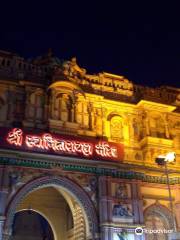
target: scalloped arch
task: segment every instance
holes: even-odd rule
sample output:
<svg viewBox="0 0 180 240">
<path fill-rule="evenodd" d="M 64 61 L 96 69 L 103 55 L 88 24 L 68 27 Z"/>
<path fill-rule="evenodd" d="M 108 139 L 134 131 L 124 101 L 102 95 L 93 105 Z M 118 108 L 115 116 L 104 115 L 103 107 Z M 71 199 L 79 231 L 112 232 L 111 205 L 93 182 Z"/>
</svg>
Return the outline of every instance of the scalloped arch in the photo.
<svg viewBox="0 0 180 240">
<path fill-rule="evenodd" d="M 167 225 L 170 229 L 173 229 L 174 228 L 173 219 L 171 212 L 166 206 L 160 204 L 154 203 L 156 204 L 153 204 L 147 207 L 144 211 L 144 218 L 146 219 L 147 216 L 154 214 L 161 217 L 166 221 Z"/>
<path fill-rule="evenodd" d="M 87 234 L 88 238 L 90 235 L 91 239 L 95 239 L 95 237 L 98 232 L 98 221 L 95 208 L 91 200 L 87 194 L 80 186 L 69 179 L 64 177 L 59 177 L 45 176 L 47 177 L 42 177 L 31 181 L 22 187 L 15 195 L 7 207 L 6 220 L 4 227 L 4 234 L 6 235 L 10 235 L 11 233 L 12 225 L 14 216 L 16 212 L 17 207 L 27 194 L 28 194 L 38 189 L 51 186 L 54 187 L 59 187 L 68 192 L 71 196 L 75 198 L 76 200 L 80 205 L 81 206 L 88 224 L 88 228 L 89 230 Z"/>
</svg>

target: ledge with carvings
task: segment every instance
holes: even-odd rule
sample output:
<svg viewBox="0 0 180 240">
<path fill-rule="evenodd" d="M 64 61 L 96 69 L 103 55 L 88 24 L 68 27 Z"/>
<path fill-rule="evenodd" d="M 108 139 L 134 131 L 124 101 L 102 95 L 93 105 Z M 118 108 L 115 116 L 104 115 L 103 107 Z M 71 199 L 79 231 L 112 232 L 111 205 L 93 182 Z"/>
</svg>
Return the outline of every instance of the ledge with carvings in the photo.
<svg viewBox="0 0 180 240">
<path fill-rule="evenodd" d="M 59 163 L 50 161 L 44 161 L 46 160 L 41 161 L 37 160 L 21 159 L 16 158 L 0 157 L 0 165 L 10 166 L 27 167 L 42 169 L 57 169 L 59 168 L 65 171 L 71 171 L 84 173 L 95 174 L 101 176 L 110 176 L 114 178 L 129 179 L 139 180 L 143 182 L 154 183 L 163 184 L 167 184 L 167 178 L 163 176 L 156 176 L 148 175 L 144 173 L 140 172 L 122 170 L 112 169 L 107 168 L 90 166 L 78 165 L 67 163 L 68 164 L 63 163 Z M 175 184 L 180 184 L 180 177 L 171 177 L 170 180 L 170 184 L 174 185 Z"/>
</svg>

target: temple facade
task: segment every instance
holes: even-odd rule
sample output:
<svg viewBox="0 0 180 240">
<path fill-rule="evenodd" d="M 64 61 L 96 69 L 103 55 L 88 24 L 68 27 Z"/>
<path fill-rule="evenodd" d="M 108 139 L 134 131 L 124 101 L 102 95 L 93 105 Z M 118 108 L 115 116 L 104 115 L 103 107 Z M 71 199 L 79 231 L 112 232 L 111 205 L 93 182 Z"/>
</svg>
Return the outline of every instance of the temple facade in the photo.
<svg viewBox="0 0 180 240">
<path fill-rule="evenodd" d="M 46 55 L 32 59 L 27 60 L 15 54 L 0 50 L 0 240 L 38 240 L 42 239 L 57 240 L 155 240 L 180 239 L 174 236 L 180 229 L 180 89 L 167 86 L 153 88 L 137 85 L 124 77 L 105 72 L 97 74 L 88 74 L 85 69 L 79 66 L 75 57 L 68 61 L 60 60 L 49 50 Z M 164 166 L 156 163 L 158 157 L 165 158 L 169 152 L 175 155 L 175 161 Z"/>
</svg>

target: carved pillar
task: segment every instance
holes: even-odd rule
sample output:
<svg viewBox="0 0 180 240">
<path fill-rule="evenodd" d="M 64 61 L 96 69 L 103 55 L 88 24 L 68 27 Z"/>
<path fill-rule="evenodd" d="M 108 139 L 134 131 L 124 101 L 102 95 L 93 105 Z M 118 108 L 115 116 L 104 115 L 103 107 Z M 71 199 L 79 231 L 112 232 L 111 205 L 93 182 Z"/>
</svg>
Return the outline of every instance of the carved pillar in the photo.
<svg viewBox="0 0 180 240">
<path fill-rule="evenodd" d="M 107 109 L 103 108 L 102 111 L 102 134 L 105 138 L 106 134 L 106 117 Z"/>
<path fill-rule="evenodd" d="M 89 103 L 88 107 L 89 117 L 89 128 L 90 130 L 94 130 L 94 112 L 93 103 Z"/>
<path fill-rule="evenodd" d="M 165 125 L 165 134 L 166 138 L 170 138 L 169 127 L 168 125 L 167 114 L 164 119 Z"/>
<path fill-rule="evenodd" d="M 83 125 L 87 130 L 89 127 L 89 116 L 87 103 L 84 99 L 83 104 L 83 116 L 82 114 L 83 121 L 82 119 L 83 123 Z"/>
<path fill-rule="evenodd" d="M 167 121 L 165 124 L 165 134 L 166 138 L 170 138 L 169 130 Z"/>
<path fill-rule="evenodd" d="M 174 208 L 176 217 L 177 229 L 179 232 L 180 230 L 180 202 L 179 202 L 175 204 Z"/>
<path fill-rule="evenodd" d="M 128 116 L 126 119 L 125 117 L 123 121 L 123 125 L 122 129 L 123 133 L 122 138 L 124 138 L 124 142 L 125 144 L 129 144 L 130 138 L 129 131 L 129 127 L 131 124 L 131 119 L 129 119 L 129 114 L 126 116 Z"/>
<path fill-rule="evenodd" d="M 113 240 L 113 229 L 110 227 L 103 227 L 102 230 L 101 235 L 101 239 L 104 240 Z"/>
<path fill-rule="evenodd" d="M 103 125 L 102 120 L 102 110 L 99 108 L 96 109 L 95 118 L 95 127 L 97 136 L 102 136 Z"/>
<path fill-rule="evenodd" d="M 141 193 L 140 184 L 135 181 L 133 181 L 132 186 L 132 198 L 133 202 L 134 216 L 134 220 L 136 224 L 142 224 L 144 222 L 143 211 L 143 202 Z"/>
<path fill-rule="evenodd" d="M 75 103 L 72 103 L 71 114 L 70 112 L 71 116 L 71 122 L 75 122 Z"/>
<path fill-rule="evenodd" d="M 135 136 L 134 125 L 134 120 L 135 118 L 130 114 L 128 114 L 129 124 L 130 122 L 129 127 L 129 140 L 130 142 L 135 140 Z"/>
<path fill-rule="evenodd" d="M 150 134 L 149 121 L 149 119 L 147 113 L 148 112 L 144 112 L 143 116 L 144 114 L 143 118 L 144 122 L 144 133 L 146 137 L 146 135 L 149 136 Z"/>
<path fill-rule="evenodd" d="M 3 229 L 5 218 L 6 217 L 0 216 L 0 240 L 4 239 L 3 238 Z"/>
<path fill-rule="evenodd" d="M 180 232 L 180 186 L 176 186 L 175 191 L 175 198 L 174 213 L 176 218 L 177 230 L 179 230 Z"/>
<path fill-rule="evenodd" d="M 46 93 L 45 98 L 44 110 L 43 115 L 43 121 L 45 121 L 46 122 L 48 118 L 49 114 L 50 110 L 49 112 L 49 106 L 50 108 L 49 103 L 48 95 Z"/>
<path fill-rule="evenodd" d="M 107 177 L 99 177 L 99 206 L 100 222 L 102 223 L 107 221 L 108 219 L 108 205 L 107 201 L 108 189 L 108 184 Z"/>
<path fill-rule="evenodd" d="M 78 107 L 77 106 L 77 101 L 75 99 L 74 106 L 74 122 L 77 123 L 78 123 L 77 118 Z"/>
<path fill-rule="evenodd" d="M 82 106 L 82 102 L 79 96 L 76 97 L 75 108 L 75 122 L 79 124 L 80 124 L 81 127 L 82 125 L 82 116 L 83 114 L 82 109 L 83 111 Z"/>
<path fill-rule="evenodd" d="M 65 93 L 65 95 L 64 93 L 60 99 L 60 109 L 59 107 L 60 111 L 60 115 L 59 113 L 60 116 L 60 120 L 64 122 L 66 122 L 70 119 L 67 118 L 69 118 L 68 114 L 69 115 L 68 107 L 69 103 L 69 99 L 68 94 Z"/>
<path fill-rule="evenodd" d="M 111 195 L 111 178 L 109 177 L 99 177 L 99 210 L 101 229 L 101 238 L 99 239 L 106 240 L 112 240 L 113 238 L 113 230 L 111 226 L 112 225 L 103 226 L 103 224 L 111 223 L 112 221 L 112 203 L 113 201 Z"/>
<path fill-rule="evenodd" d="M 3 228 L 5 220 L 5 214 L 7 199 L 8 194 L 9 178 L 8 168 L 5 166 L 0 169 L 0 240 L 9 239 L 9 234 L 7 234 L 6 238 L 4 237 Z"/>
</svg>

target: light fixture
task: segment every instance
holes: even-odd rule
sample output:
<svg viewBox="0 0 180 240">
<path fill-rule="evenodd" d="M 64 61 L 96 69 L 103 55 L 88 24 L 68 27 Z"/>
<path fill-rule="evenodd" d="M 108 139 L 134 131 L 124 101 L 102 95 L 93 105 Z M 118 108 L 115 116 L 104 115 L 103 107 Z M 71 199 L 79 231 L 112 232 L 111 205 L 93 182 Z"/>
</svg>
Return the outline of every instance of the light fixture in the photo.
<svg viewBox="0 0 180 240">
<path fill-rule="evenodd" d="M 158 165 L 165 165 L 167 163 L 174 163 L 176 160 L 176 156 L 175 152 L 170 152 L 165 155 L 159 155 L 155 160 Z"/>
<path fill-rule="evenodd" d="M 168 163 L 172 163 L 171 164 L 175 162 L 176 160 L 176 156 L 175 152 L 170 152 L 165 155 L 159 155 L 155 160 L 155 162 L 159 165 L 164 166 L 165 170 L 165 174 L 167 179 L 167 184 L 169 199 L 171 211 L 172 218 L 173 220 L 174 232 L 177 232 L 176 225 L 176 219 L 174 211 L 172 196 L 170 185 L 170 181 L 168 167 Z"/>
</svg>

